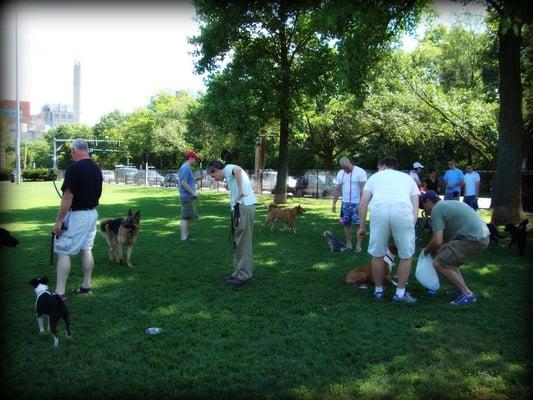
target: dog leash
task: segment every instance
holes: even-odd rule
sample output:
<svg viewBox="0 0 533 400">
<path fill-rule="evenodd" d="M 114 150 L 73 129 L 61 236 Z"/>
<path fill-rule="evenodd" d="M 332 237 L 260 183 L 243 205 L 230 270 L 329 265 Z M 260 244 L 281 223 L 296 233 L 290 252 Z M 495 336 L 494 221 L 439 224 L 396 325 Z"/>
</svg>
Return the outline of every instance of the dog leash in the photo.
<svg viewBox="0 0 533 400">
<path fill-rule="evenodd" d="M 230 230 L 230 242 L 232 246 L 233 251 L 237 250 L 236 249 L 236 244 L 234 239 L 235 229 L 239 226 L 240 220 L 240 210 L 239 203 L 236 203 L 231 213 L 230 224 L 231 225 Z"/>
</svg>

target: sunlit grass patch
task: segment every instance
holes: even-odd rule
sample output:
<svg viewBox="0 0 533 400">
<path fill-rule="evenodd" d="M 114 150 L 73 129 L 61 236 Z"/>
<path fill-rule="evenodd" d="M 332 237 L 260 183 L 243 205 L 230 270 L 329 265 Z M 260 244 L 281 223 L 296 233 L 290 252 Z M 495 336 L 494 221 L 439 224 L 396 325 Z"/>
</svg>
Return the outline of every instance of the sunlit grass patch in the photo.
<svg viewBox="0 0 533 400">
<path fill-rule="evenodd" d="M 508 239 L 500 241 L 460 268 L 466 282 L 477 293 L 479 302 L 463 309 L 448 305 L 453 296 L 444 294 L 452 286 L 441 276 L 441 289 L 436 297 L 429 297 L 411 273 L 408 288 L 420 301 L 411 308 L 390 303 L 394 288 L 385 287 L 386 301 L 380 305 L 373 300 L 372 287 L 364 290 L 344 284 L 343 277 L 350 270 L 370 260 L 368 253 L 331 253 L 321 233 L 330 229 L 342 240 L 343 233 L 336 214 L 331 213 L 331 200 L 290 198 L 288 206 L 300 204 L 307 210 L 296 222 L 297 233 L 260 231 L 271 196 L 260 196 L 254 228 L 254 283 L 237 291 L 226 286 L 223 279 L 234 271 L 230 239 L 228 193 L 203 191 L 198 202 L 201 217 L 193 222 L 190 232 L 197 240 L 183 243 L 179 239 L 180 203 L 175 190 L 106 185 L 99 210 L 100 219 L 124 216 L 129 208 L 142 211 L 141 231 L 133 252 L 134 269 L 108 261 L 106 241 L 99 234 L 95 240 L 94 255 L 93 296 L 66 295 L 72 318 L 73 338 L 68 342 L 60 325 L 61 348 L 53 350 L 49 336 L 39 337 L 33 310 L 35 295 L 26 282 L 36 275 L 47 274 L 55 285 L 55 267 L 48 265 L 50 232 L 60 202 L 49 182 L 2 186 L 11 191 L 0 215 L 3 225 L 10 226 L 23 241 L 17 249 L 2 249 L 2 329 L 4 390 L 14 398 L 80 397 L 80 392 L 91 398 L 188 398 L 405 399 L 445 398 L 462 399 L 525 398 L 531 388 L 527 347 L 532 335 L 527 315 L 531 304 L 528 259 L 507 251 Z M 68 289 L 79 286 L 82 276 L 79 257 L 73 257 Z M 160 335 L 146 335 L 145 328 L 155 326 L 162 328 Z M 417 241 L 417 254 L 428 241 Z"/>
</svg>

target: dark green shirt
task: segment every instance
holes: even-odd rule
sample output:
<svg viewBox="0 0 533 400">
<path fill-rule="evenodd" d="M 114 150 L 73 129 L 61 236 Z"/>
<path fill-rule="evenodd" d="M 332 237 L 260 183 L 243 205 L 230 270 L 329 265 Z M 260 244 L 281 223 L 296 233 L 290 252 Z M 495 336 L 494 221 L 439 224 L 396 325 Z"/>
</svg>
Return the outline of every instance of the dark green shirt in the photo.
<svg viewBox="0 0 533 400">
<path fill-rule="evenodd" d="M 488 237 L 489 233 L 487 226 L 473 209 L 465 203 L 453 200 L 440 201 L 434 205 L 431 214 L 431 221 L 433 232 L 443 230 L 443 238 L 445 242 L 457 239 L 464 238 L 472 240 L 480 240 Z"/>
</svg>

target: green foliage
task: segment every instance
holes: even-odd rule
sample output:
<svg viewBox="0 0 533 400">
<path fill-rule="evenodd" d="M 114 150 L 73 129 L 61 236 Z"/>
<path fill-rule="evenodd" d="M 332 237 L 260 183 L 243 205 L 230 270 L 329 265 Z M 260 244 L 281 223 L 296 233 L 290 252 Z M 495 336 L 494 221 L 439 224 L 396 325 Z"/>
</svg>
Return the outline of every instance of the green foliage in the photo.
<svg viewBox="0 0 533 400">
<path fill-rule="evenodd" d="M 73 139 L 77 138 L 90 139 L 94 138 L 93 130 L 89 126 L 81 124 L 73 124 L 69 125 L 65 124 L 50 130 L 44 135 L 44 138 L 49 144 L 52 154 L 53 150 L 53 138 L 58 139 Z M 71 142 L 67 141 L 67 142 L 57 144 L 57 169 L 66 169 L 72 163 L 70 151 Z"/>
<path fill-rule="evenodd" d="M 49 170 L 46 168 L 36 168 L 34 169 L 24 169 L 22 172 L 22 176 L 24 180 L 33 181 L 47 181 L 52 179 L 49 175 Z"/>
<path fill-rule="evenodd" d="M 197 241 L 179 242 L 179 203 L 174 189 L 147 189 L 105 184 L 98 212 L 101 219 L 123 217 L 129 208 L 142 211 L 141 231 L 132 254 L 134 269 L 114 264 L 108 260 L 106 239 L 97 234 L 94 252 L 93 294 L 87 297 L 69 292 L 81 284 L 80 256 L 73 257 L 66 300 L 71 314 L 72 339 L 65 338 L 63 322 L 59 323 L 60 348 L 53 348 L 50 334 L 39 335 L 33 311 L 35 296 L 27 280 L 47 274 L 51 291 L 55 286 L 55 266 L 48 266 L 50 231 L 60 203 L 51 183 L 28 183 L 19 186 L 3 182 L 0 191 L 6 196 L 1 213 L 3 225 L 22 242 L 17 248 L 2 248 L 3 391 L 7 398 L 89 398 L 308 399 L 522 399 L 531 392 L 529 344 L 533 336 L 528 318 L 531 302 L 529 259 L 507 249 L 509 239 L 502 239 L 460 268 L 466 282 L 478 295 L 478 303 L 459 309 L 449 306 L 451 285 L 441 278 L 442 289 L 436 297 L 428 297 L 411 272 L 408 288 L 420 300 L 412 307 L 390 303 L 394 288 L 385 287 L 386 302 L 380 305 L 372 300 L 372 289 L 363 290 L 345 285 L 341 280 L 348 271 L 371 259 L 367 254 L 331 253 L 321 234 L 329 226 L 338 238 L 344 237 L 328 200 L 298 199 L 307 211 L 296 220 L 296 235 L 279 229 L 260 231 L 270 197 L 260 196 L 254 227 L 254 282 L 241 290 L 233 290 L 224 284 L 224 277 L 232 273 L 233 257 L 228 239 L 228 193 L 202 192 L 198 204 L 200 217 L 190 228 Z M 144 333 L 149 326 L 162 327 L 162 333 L 153 337 Z M 429 237 L 417 242 L 417 254 Z M 491 214 L 482 211 L 482 215 L 487 222 Z"/>
<path fill-rule="evenodd" d="M 10 179 L 11 169 L 9 168 L 0 168 L 0 181 L 6 181 Z"/>
</svg>

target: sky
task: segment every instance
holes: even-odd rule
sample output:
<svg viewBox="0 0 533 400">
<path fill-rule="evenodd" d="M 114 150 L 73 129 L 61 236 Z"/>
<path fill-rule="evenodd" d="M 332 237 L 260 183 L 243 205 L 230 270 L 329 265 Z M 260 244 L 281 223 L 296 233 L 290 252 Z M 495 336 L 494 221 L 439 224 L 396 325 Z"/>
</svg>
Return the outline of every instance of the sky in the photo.
<svg viewBox="0 0 533 400">
<path fill-rule="evenodd" d="M 19 95 L 20 101 L 31 101 L 31 114 L 39 113 L 43 105 L 59 103 L 73 105 L 73 65 L 78 60 L 81 66 L 81 122 L 90 125 L 95 124 L 104 114 L 117 110 L 127 113 L 147 105 L 151 97 L 161 91 L 185 90 L 192 94 L 205 90 L 203 78 L 194 73 L 193 46 L 187 43 L 187 38 L 198 34 L 198 25 L 194 20 L 194 8 L 189 2 L 177 1 L 173 3 L 134 3 L 127 5 L 98 3 L 38 2 L 20 2 L 17 8 L 18 34 Z M 2 42 L 2 84 L 0 88 L 0 98 L 14 100 L 16 96 L 15 71 L 15 9 L 13 5 L 3 6 L 1 18 Z M 441 23 L 451 24 L 456 13 L 464 10 L 463 5 L 450 1 L 439 1 L 435 2 L 441 15 Z M 403 42 L 405 49 L 410 50 L 416 46 L 416 38 L 406 37 Z M 483 13 L 483 6 L 473 2 L 466 8 L 474 13 Z M 421 27 L 417 32 L 418 36 L 424 33 Z"/>
</svg>

